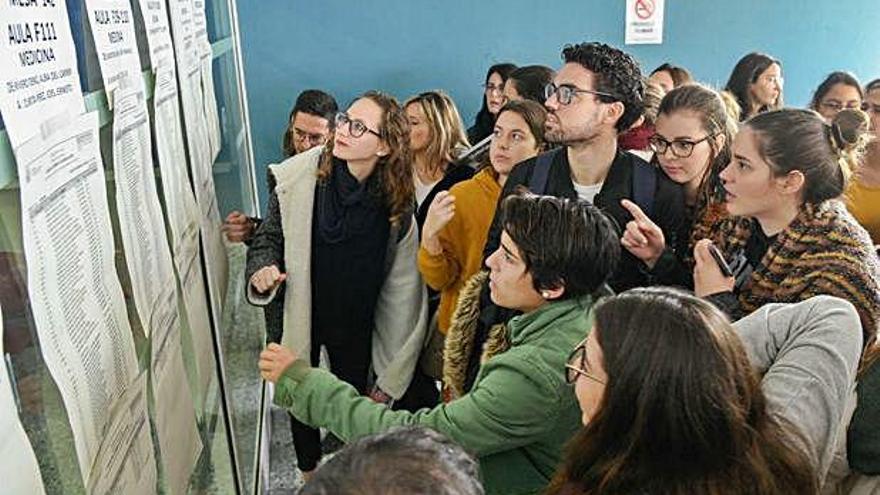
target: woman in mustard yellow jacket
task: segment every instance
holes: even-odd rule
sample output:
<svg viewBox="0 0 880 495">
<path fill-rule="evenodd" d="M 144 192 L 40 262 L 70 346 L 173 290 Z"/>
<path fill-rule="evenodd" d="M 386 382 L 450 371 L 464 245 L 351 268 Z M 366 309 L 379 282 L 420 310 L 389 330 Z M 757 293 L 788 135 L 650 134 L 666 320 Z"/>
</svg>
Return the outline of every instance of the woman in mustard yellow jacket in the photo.
<svg viewBox="0 0 880 495">
<path fill-rule="evenodd" d="M 546 110 L 539 104 L 529 101 L 508 102 L 500 112 L 495 124 L 490 149 L 490 166 L 485 167 L 472 178 L 455 185 L 448 191 L 438 193 L 431 204 L 423 227 L 418 259 L 419 270 L 428 286 L 442 293 L 438 314 L 438 326 L 440 333 L 446 335 L 459 292 L 464 283 L 481 268 L 483 249 L 501 190 L 509 173 L 516 164 L 534 156 L 543 148 L 543 129 Z"/>
</svg>

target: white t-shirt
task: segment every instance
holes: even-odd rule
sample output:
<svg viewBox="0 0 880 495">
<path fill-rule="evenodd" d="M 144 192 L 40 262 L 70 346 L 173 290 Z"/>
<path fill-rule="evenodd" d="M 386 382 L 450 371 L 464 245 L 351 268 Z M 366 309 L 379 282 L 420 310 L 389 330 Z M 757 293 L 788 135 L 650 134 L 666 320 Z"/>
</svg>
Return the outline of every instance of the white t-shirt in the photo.
<svg viewBox="0 0 880 495">
<path fill-rule="evenodd" d="M 414 174 L 414 178 L 415 194 L 418 207 L 420 207 L 427 196 L 434 187 L 440 180 L 425 184 L 418 178 L 417 174 Z"/>
<path fill-rule="evenodd" d="M 580 199 L 593 203 L 595 197 L 600 191 L 604 183 L 605 182 L 601 182 L 597 184 L 589 185 L 582 185 L 577 183 L 573 181 L 572 183 L 577 194 Z"/>
</svg>

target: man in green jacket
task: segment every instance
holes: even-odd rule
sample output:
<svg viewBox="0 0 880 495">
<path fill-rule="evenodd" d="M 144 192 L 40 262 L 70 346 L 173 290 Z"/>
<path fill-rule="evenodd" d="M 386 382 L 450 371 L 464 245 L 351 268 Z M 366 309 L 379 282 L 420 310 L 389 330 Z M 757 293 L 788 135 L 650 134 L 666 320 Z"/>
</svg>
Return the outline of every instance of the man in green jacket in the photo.
<svg viewBox="0 0 880 495">
<path fill-rule="evenodd" d="M 485 361 L 470 392 L 452 402 L 416 412 L 396 411 L 359 395 L 355 389 L 326 371 L 310 367 L 295 351 L 272 343 L 261 355 L 259 364 L 263 378 L 276 383 L 275 402 L 306 424 L 326 428 L 347 442 L 398 425 L 424 425 L 447 435 L 478 457 L 487 494 L 523 494 L 539 492 L 549 481 L 559 461 L 562 447 L 580 426 L 580 410 L 563 373 L 568 355 L 588 330 L 594 295 L 614 270 L 619 256 L 619 240 L 609 218 L 585 201 L 527 195 L 507 197 L 502 206 L 504 228 L 498 250 L 488 258 L 490 296 L 495 304 L 523 312 L 508 323 L 507 335 L 502 336 L 506 350 Z"/>
</svg>

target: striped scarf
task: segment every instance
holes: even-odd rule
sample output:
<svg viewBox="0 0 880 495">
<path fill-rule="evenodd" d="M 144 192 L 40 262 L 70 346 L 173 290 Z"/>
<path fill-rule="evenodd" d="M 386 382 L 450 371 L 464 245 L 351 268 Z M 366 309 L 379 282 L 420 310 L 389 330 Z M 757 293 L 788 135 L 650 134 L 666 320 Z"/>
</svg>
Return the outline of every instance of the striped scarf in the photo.
<svg viewBox="0 0 880 495">
<path fill-rule="evenodd" d="M 869 236 L 839 201 L 834 200 L 815 205 L 805 205 L 791 224 L 779 234 L 750 276 L 741 286 L 738 296 L 742 315 L 751 313 L 766 303 L 802 301 L 817 295 L 831 295 L 847 300 L 855 306 L 860 316 L 866 346 L 873 341 L 880 319 L 880 263 Z M 742 253 L 752 233 L 754 220 L 740 217 L 724 220 L 713 239 L 729 259 L 734 259 Z"/>
</svg>

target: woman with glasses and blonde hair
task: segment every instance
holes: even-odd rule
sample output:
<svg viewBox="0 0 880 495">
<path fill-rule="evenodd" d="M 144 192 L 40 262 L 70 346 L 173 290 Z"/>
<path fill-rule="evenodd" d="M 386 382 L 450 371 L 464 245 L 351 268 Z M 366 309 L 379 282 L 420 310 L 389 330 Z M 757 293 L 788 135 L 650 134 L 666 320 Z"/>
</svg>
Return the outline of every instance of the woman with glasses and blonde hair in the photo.
<svg viewBox="0 0 880 495">
<path fill-rule="evenodd" d="M 326 349 L 331 371 L 361 394 L 371 393 L 372 399 L 385 402 L 400 398 L 410 383 L 425 334 L 426 314 L 424 287 L 414 262 L 419 241 L 412 211 L 413 185 L 409 130 L 404 111 L 393 97 L 371 90 L 354 101 L 346 112 L 335 115 L 335 138 L 325 147 L 317 147 L 268 168 L 276 184 L 272 187 L 267 217 L 256 233 L 247 255 L 247 298 L 253 305 L 267 305 L 277 296 L 280 285 L 285 284 L 282 343 L 300 350 L 310 364 L 317 365 L 321 346 Z M 322 455 L 318 430 L 301 425 L 293 429 L 298 466 L 305 473 L 311 473 Z"/>
<path fill-rule="evenodd" d="M 852 393 L 861 347 L 858 316 L 852 305 L 841 299 L 824 296 L 793 304 L 772 304 L 733 324 L 713 304 L 672 288 L 638 288 L 599 301 L 593 311 L 593 325 L 586 339 L 574 348 L 566 366 L 567 380 L 572 384 L 582 412 L 583 427 L 569 443 L 547 495 L 618 495 L 629 494 L 760 495 L 817 494 L 832 461 L 841 425 L 847 421 L 846 404 Z"/>
<path fill-rule="evenodd" d="M 416 210 L 416 218 L 420 232 L 430 204 L 437 193 L 447 190 L 455 184 L 472 177 L 474 172 L 471 167 L 456 162 L 457 156 L 466 150 L 469 146 L 458 110 L 452 99 L 442 91 L 427 91 L 407 100 L 404 106 L 410 128 L 410 145 L 413 155 L 413 179 L 415 188 Z"/>
<path fill-rule="evenodd" d="M 716 224 L 727 216 L 722 194 L 723 190 L 719 177 L 720 172 L 731 161 L 730 146 L 738 124 L 731 119 L 720 95 L 710 88 L 697 84 L 687 84 L 670 91 L 660 102 L 655 123 L 655 130 L 649 141 L 656 162 L 670 179 L 684 186 L 686 223 L 689 227 L 689 235 L 681 236 L 677 245 L 668 246 L 661 229 L 632 202 L 627 201 L 626 205 L 636 218 L 627 224 L 621 242 L 628 251 L 642 261 L 658 283 L 692 288 L 693 248 L 697 240 L 708 237 Z"/>
<path fill-rule="evenodd" d="M 523 313 L 509 322 L 506 345 L 484 361 L 471 391 L 453 401 L 416 412 L 394 411 L 358 395 L 357 390 L 328 373 L 310 366 L 299 349 L 271 344 L 261 353 L 259 367 L 263 377 L 276 384 L 275 402 L 306 423 L 326 428 L 347 442 L 400 425 L 423 425 L 442 433 L 478 457 L 487 495 L 533 494 L 543 489 L 560 459 L 562 445 L 578 429 L 580 412 L 565 380 L 564 365 L 567 354 L 584 335 L 596 293 L 614 269 L 620 249 L 613 223 L 600 210 L 584 201 L 529 195 L 508 197 L 501 205 L 502 234 L 499 248 L 488 259 L 490 295 L 494 303 Z"/>
</svg>

